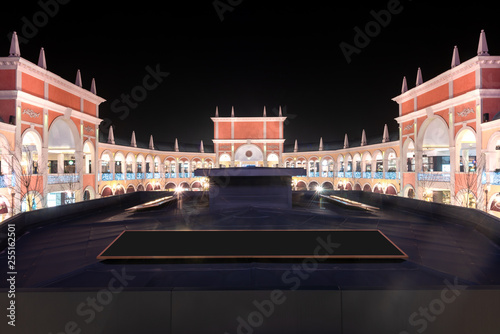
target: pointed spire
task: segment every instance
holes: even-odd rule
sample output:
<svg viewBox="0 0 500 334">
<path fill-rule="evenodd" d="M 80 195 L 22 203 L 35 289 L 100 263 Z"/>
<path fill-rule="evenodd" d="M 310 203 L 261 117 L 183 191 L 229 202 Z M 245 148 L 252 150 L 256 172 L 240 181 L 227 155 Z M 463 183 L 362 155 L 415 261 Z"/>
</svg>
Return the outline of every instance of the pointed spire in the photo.
<svg viewBox="0 0 500 334">
<path fill-rule="evenodd" d="M 177 138 L 175 138 L 174 149 L 175 152 L 179 152 L 179 147 Z"/>
<path fill-rule="evenodd" d="M 47 69 L 45 54 L 43 46 L 40 50 L 38 62 L 38 66 L 44 69 Z"/>
<path fill-rule="evenodd" d="M 455 44 L 452 57 L 451 66 L 451 68 L 453 68 L 459 65 L 460 65 L 460 60 L 457 46 Z"/>
<path fill-rule="evenodd" d="M 421 68 L 419 67 L 417 71 L 416 86 L 417 86 L 423 83 Z"/>
<path fill-rule="evenodd" d="M 280 104 L 279 108 L 279 112 L 278 116 L 281 117 L 282 117 L 282 109 Z"/>
<path fill-rule="evenodd" d="M 367 145 L 366 134 L 364 128 L 362 131 L 361 144 L 359 145 L 363 146 Z"/>
<path fill-rule="evenodd" d="M 204 147 L 203 140 L 201 140 L 200 145 L 200 153 L 204 153 Z"/>
<path fill-rule="evenodd" d="M 114 134 L 113 130 L 113 126 L 111 125 L 109 128 L 108 138 L 107 143 L 111 144 L 115 144 Z"/>
<path fill-rule="evenodd" d="M 320 151 L 324 150 L 323 149 L 323 141 L 322 137 L 320 137 L 319 150 Z"/>
<path fill-rule="evenodd" d="M 234 117 L 234 106 L 232 106 L 231 113 L 231 117 Z"/>
<path fill-rule="evenodd" d="M 136 137 L 135 135 L 135 131 L 132 131 L 131 140 L 131 146 L 133 147 L 137 147 Z"/>
<path fill-rule="evenodd" d="M 90 89 L 91 93 L 95 94 L 96 95 L 97 95 L 96 91 L 96 87 L 95 80 L 96 79 L 92 78 L 91 87 Z"/>
<path fill-rule="evenodd" d="M 390 141 L 390 140 L 387 124 L 385 124 L 384 127 L 382 142 L 384 143 Z"/>
<path fill-rule="evenodd" d="M 9 54 L 9 57 L 20 57 L 20 50 L 18 38 L 17 33 L 14 31 L 11 38 L 11 42 Z"/>
<path fill-rule="evenodd" d="M 78 68 L 75 82 L 75 86 L 76 85 L 80 87 L 82 87 L 82 83 L 81 74 L 80 70 Z"/>
<path fill-rule="evenodd" d="M 266 117 L 266 108 L 264 105 L 263 112 L 263 117 Z"/>
<path fill-rule="evenodd" d="M 215 117 L 219 117 L 218 106 L 216 106 Z"/>
<path fill-rule="evenodd" d="M 294 152 L 298 152 L 298 143 L 296 138 L 294 146 Z"/>
<path fill-rule="evenodd" d="M 348 136 L 346 132 L 344 140 L 344 145 L 343 147 L 344 149 L 349 148 Z"/>
<path fill-rule="evenodd" d="M 402 84 L 401 93 L 405 93 L 408 89 L 406 77 L 405 75 L 403 78 Z"/>
<path fill-rule="evenodd" d="M 155 149 L 154 146 L 153 136 L 151 135 L 150 134 L 149 149 L 153 150 Z"/>
<path fill-rule="evenodd" d="M 485 34 L 484 30 L 481 30 L 478 46 L 477 54 L 480 56 L 489 56 L 487 43 Z"/>
</svg>

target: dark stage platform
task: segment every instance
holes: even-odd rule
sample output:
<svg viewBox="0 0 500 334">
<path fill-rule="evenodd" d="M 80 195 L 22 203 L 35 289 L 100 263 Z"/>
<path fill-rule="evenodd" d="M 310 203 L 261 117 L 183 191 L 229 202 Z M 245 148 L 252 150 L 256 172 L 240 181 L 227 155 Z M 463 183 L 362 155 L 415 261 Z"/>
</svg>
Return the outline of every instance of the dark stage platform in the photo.
<svg viewBox="0 0 500 334">
<path fill-rule="evenodd" d="M 365 259 L 372 258 L 384 259 L 407 258 L 406 254 L 390 241 L 384 234 L 377 230 L 245 230 L 178 231 L 124 231 L 96 258 L 101 259 L 171 259 L 194 258 L 322 258 L 330 259 L 345 258 Z"/>
</svg>

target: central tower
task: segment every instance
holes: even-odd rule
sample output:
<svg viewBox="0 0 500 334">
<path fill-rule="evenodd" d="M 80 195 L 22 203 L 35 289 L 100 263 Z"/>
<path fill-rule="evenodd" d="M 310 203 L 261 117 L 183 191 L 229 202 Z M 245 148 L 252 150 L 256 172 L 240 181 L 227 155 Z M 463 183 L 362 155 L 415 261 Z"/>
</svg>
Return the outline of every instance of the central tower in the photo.
<svg viewBox="0 0 500 334">
<path fill-rule="evenodd" d="M 234 117 L 234 106 L 232 108 L 230 117 L 219 117 L 218 109 L 217 107 L 215 117 L 210 118 L 214 121 L 214 148 L 218 167 L 242 167 L 247 166 L 270 167 L 278 167 L 281 160 L 281 155 L 283 151 L 283 144 L 285 140 L 283 137 L 283 124 L 286 118 L 282 116 L 281 106 L 277 117 L 267 117 L 265 106 L 262 117 Z"/>
</svg>

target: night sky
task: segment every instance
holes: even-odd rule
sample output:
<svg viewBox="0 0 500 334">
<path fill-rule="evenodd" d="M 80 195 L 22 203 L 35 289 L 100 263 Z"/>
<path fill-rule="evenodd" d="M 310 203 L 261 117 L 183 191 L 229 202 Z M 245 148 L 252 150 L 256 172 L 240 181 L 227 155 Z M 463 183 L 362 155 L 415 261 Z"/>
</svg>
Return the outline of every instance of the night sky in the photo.
<svg viewBox="0 0 500 334">
<path fill-rule="evenodd" d="M 279 104 L 288 118 L 285 127 L 286 144 L 291 145 L 296 138 L 301 143 L 318 143 L 321 135 L 325 142 L 342 141 L 346 131 L 351 142 L 359 141 L 363 127 L 369 137 L 382 135 L 384 123 L 388 124 L 390 132 L 397 132 L 398 105 L 390 99 L 400 94 L 402 78 L 406 74 L 409 88 L 414 88 L 417 68 L 421 66 L 424 82 L 450 68 L 453 46 L 458 45 L 461 60 L 465 61 L 476 55 L 478 39 L 481 28 L 486 31 L 490 54 L 497 55 L 500 47 L 500 22 L 497 11 L 477 2 L 372 1 L 368 2 L 282 1 L 201 1 L 127 2 L 79 1 L 48 0 L 44 10 L 40 1 L 3 3 L 0 18 L 1 33 L 5 36 L 0 46 L 2 56 L 8 55 L 10 41 L 7 37 L 10 31 L 18 31 L 22 57 L 37 63 L 40 46 L 45 48 L 48 70 L 74 83 L 77 69 L 81 69 L 84 88 L 90 89 L 91 79 L 95 76 L 98 95 L 108 100 L 100 106 L 100 117 L 106 120 L 102 130 L 113 124 L 115 137 L 129 140 L 132 130 L 136 131 L 137 141 L 147 143 L 151 133 L 157 142 L 199 143 L 200 139 L 210 146 L 213 135 L 212 117 L 218 105 L 220 116 L 229 116 L 233 104 L 236 116 L 261 116 L 265 104 L 268 116 L 276 115 Z M 369 39 L 355 41 L 356 27 L 363 31 L 371 28 Z M 349 63 L 340 46 L 342 42 L 353 47 Z M 383 24 L 374 24 L 375 19 L 372 11 L 379 13 Z"/>
</svg>

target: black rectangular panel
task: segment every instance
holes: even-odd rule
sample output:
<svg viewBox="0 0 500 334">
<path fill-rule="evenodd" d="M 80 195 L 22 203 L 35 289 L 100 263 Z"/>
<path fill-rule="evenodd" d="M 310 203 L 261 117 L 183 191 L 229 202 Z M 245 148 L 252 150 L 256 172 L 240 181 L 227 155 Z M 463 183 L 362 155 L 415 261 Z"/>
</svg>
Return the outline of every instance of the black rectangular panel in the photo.
<svg viewBox="0 0 500 334">
<path fill-rule="evenodd" d="M 182 230 L 153 230 L 151 231 L 124 231 L 96 258 L 101 259 L 153 259 L 166 258 L 170 259 L 181 258 L 305 258 L 309 257 L 326 258 L 407 258 L 407 255 L 378 230 L 206 230 L 202 231 Z"/>
</svg>

